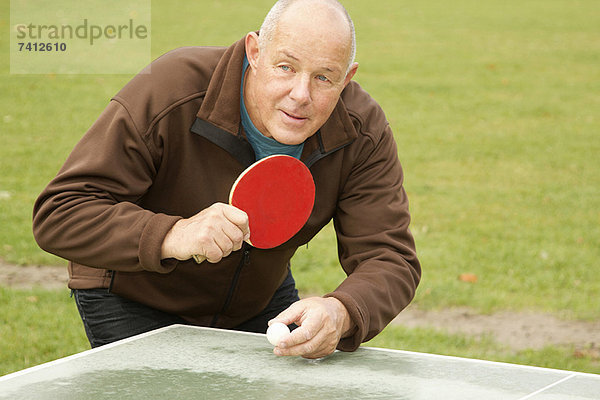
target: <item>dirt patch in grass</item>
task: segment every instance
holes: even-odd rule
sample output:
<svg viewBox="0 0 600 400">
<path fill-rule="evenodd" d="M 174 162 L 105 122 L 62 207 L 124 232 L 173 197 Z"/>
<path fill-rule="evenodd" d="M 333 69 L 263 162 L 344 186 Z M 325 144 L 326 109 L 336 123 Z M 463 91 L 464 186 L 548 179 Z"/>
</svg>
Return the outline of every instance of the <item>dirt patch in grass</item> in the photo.
<svg viewBox="0 0 600 400">
<path fill-rule="evenodd" d="M 448 333 L 458 333 L 473 336 L 488 336 L 500 343 L 515 350 L 530 349 L 539 349 L 549 345 L 574 345 L 577 352 L 582 352 L 583 356 L 596 355 L 600 360 L 600 321 L 581 321 L 560 319 L 550 314 L 530 312 L 501 312 L 488 315 L 480 314 L 468 308 L 456 308 L 433 311 L 423 310 L 410 305 L 392 323 L 410 327 L 419 327 L 439 329 Z M 28 289 L 35 287 L 50 289 L 66 288 L 68 277 L 66 267 L 46 266 L 15 266 L 0 261 L 0 285 L 13 288 Z"/>
<path fill-rule="evenodd" d="M 68 276 L 67 267 L 51 266 L 19 266 L 13 265 L 0 261 L 0 286 L 22 289 L 30 289 L 37 287 L 48 289 L 59 289 L 67 287 Z"/>
<path fill-rule="evenodd" d="M 437 329 L 450 333 L 457 333 L 479 337 L 487 335 L 496 341 L 515 350 L 532 349 L 540 349 L 549 345 L 574 345 L 579 351 L 596 353 L 600 359 L 600 321 L 592 321 L 566 320 L 547 313 L 503 311 L 487 315 L 478 313 L 468 308 L 455 308 L 432 311 L 421 310 L 416 307 L 409 306 L 392 322 L 408 327 L 424 327 Z"/>
</svg>

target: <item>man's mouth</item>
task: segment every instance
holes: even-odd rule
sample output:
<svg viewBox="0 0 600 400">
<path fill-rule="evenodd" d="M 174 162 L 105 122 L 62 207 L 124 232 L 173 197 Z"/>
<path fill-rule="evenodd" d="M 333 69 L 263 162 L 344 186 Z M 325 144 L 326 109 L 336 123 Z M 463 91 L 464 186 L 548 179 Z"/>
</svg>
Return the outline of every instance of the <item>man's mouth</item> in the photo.
<svg viewBox="0 0 600 400">
<path fill-rule="evenodd" d="M 302 117 L 302 116 L 291 113 L 281 110 L 286 116 L 294 120 L 301 121 L 307 119 L 306 117 Z"/>
</svg>

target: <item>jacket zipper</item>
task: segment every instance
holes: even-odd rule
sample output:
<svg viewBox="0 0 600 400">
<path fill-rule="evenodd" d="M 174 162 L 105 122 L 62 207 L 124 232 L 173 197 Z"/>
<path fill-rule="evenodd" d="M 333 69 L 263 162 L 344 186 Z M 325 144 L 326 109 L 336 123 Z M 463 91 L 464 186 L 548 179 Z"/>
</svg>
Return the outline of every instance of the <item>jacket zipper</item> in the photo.
<svg viewBox="0 0 600 400">
<path fill-rule="evenodd" d="M 224 314 L 228 308 L 232 300 L 242 270 L 245 265 L 249 264 L 250 252 L 250 246 L 246 243 L 244 243 L 242 248 L 243 252 L 243 256 L 238 265 L 233 278 L 230 286 L 228 292 L 225 302 L 219 313 L 216 314 L 213 318 L 210 325 L 211 327 L 215 327 L 221 314 Z"/>
</svg>

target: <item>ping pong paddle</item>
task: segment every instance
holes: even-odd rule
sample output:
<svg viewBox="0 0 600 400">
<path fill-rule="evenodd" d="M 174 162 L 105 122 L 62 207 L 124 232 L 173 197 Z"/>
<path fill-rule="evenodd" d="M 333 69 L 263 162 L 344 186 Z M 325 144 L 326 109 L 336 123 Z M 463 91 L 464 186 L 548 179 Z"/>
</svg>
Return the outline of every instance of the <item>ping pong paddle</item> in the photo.
<svg viewBox="0 0 600 400">
<path fill-rule="evenodd" d="M 231 189 L 229 199 L 230 204 L 244 211 L 248 215 L 249 221 L 250 236 L 248 243 L 255 247 L 264 249 L 271 248 L 281 245 L 297 233 L 307 221 L 312 211 L 315 197 L 315 185 L 310 171 L 306 165 L 294 157 L 283 155 L 273 155 L 257 161 L 240 174 Z M 194 260 L 199 263 L 205 260 L 204 256 L 194 255 Z"/>
</svg>

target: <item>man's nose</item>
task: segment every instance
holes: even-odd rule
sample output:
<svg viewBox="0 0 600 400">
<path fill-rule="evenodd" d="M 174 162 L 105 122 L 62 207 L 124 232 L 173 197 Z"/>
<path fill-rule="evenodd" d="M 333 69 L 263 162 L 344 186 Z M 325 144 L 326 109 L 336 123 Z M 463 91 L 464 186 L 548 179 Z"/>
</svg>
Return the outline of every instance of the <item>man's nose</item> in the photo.
<svg viewBox="0 0 600 400">
<path fill-rule="evenodd" d="M 311 98 L 311 80 L 309 76 L 298 74 L 293 81 L 291 89 L 289 95 L 289 97 L 298 103 L 303 104 L 310 102 Z"/>
</svg>

